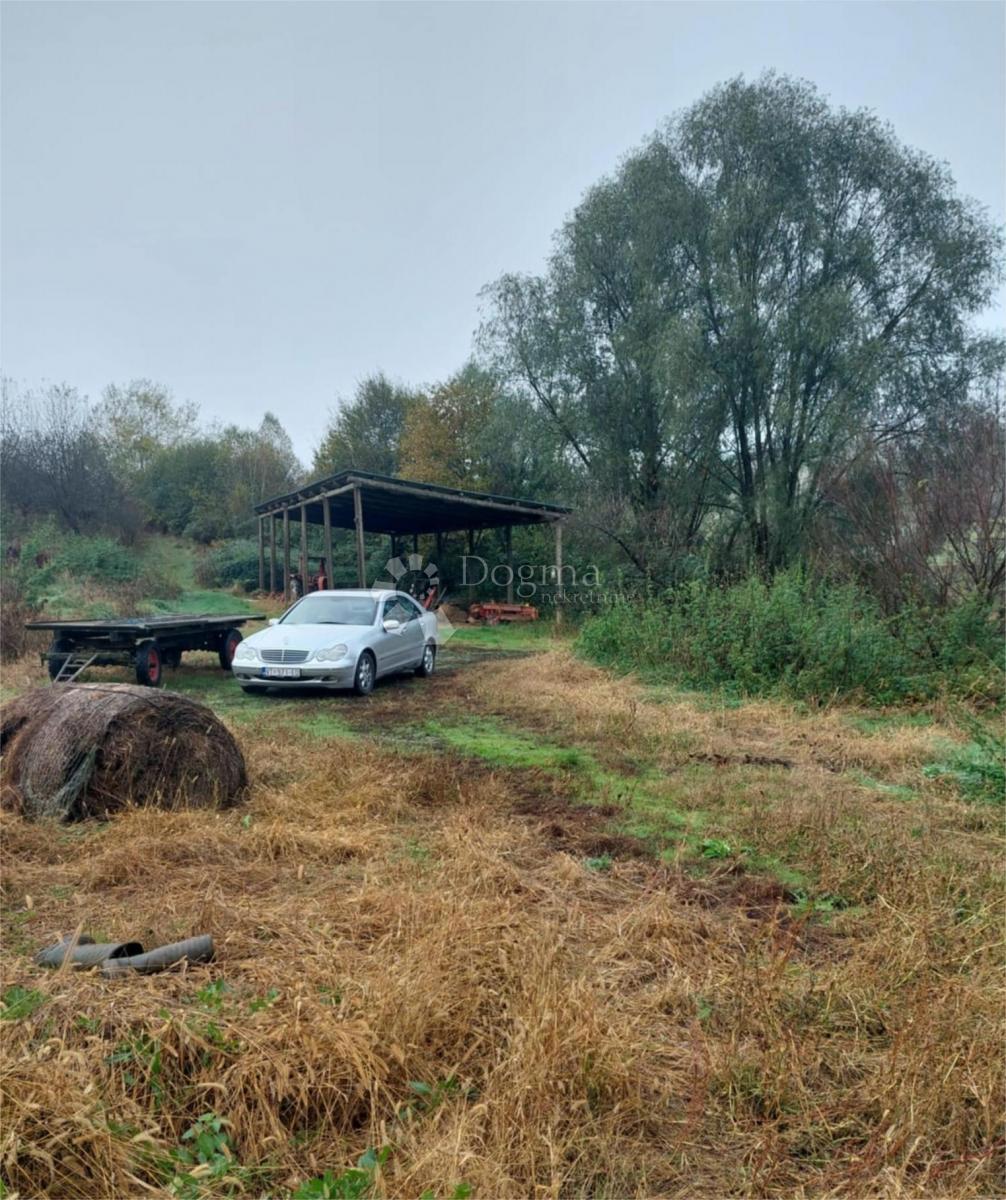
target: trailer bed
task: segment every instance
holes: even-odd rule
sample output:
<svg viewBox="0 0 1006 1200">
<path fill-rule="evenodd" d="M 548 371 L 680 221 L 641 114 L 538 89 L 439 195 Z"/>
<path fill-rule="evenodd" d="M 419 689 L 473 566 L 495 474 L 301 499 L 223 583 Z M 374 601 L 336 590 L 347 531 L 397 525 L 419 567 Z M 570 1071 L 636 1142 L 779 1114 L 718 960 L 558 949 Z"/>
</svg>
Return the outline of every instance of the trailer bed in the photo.
<svg viewBox="0 0 1006 1200">
<path fill-rule="evenodd" d="M 241 640 L 240 627 L 249 621 L 266 619 L 262 613 L 223 615 L 197 615 L 171 614 L 155 617 L 123 617 L 103 619 L 82 619 L 38 620 L 26 623 L 26 629 L 51 631 L 53 635 L 52 643 L 42 658 L 54 683 L 72 682 L 89 666 L 126 665 L 135 668 L 137 683 L 158 687 L 163 681 L 163 668 L 178 666 L 185 650 L 217 651 L 222 669 L 229 669 L 234 650 Z"/>
<path fill-rule="evenodd" d="M 26 623 L 25 628 L 30 629 L 61 631 L 80 631 L 86 634 L 121 632 L 131 635 L 153 634 L 162 630 L 177 631 L 187 626 L 203 629 L 215 626 L 227 628 L 239 626 L 248 621 L 265 619 L 265 614 L 234 614 L 221 616 L 213 615 L 169 615 L 158 617 L 123 617 L 104 619 L 69 619 L 33 621 Z"/>
</svg>

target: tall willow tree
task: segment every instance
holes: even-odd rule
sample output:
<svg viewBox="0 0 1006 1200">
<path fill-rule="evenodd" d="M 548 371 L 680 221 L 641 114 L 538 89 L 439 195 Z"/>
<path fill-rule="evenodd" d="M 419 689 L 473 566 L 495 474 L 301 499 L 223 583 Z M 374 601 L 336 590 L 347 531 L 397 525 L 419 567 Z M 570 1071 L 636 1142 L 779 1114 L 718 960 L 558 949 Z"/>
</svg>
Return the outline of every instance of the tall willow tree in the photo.
<svg viewBox="0 0 1006 1200">
<path fill-rule="evenodd" d="M 969 320 L 987 305 L 1000 268 L 1001 235 L 978 206 L 958 194 L 947 167 L 904 145 L 873 113 L 832 109 L 811 85 L 768 74 L 754 83 L 736 80 L 716 88 L 625 159 L 617 174 L 592 188 L 556 237 L 554 252 L 543 277 L 505 276 L 487 290 L 489 312 L 481 333 L 483 347 L 548 416 L 590 491 L 589 503 L 601 524 L 643 570 L 665 572 L 668 559 L 710 543 L 773 569 L 796 557 L 821 500 L 823 475 L 833 480 L 868 434 L 872 444 L 910 435 L 941 409 L 956 405 L 1001 357 L 1002 343 L 976 337 Z"/>
</svg>

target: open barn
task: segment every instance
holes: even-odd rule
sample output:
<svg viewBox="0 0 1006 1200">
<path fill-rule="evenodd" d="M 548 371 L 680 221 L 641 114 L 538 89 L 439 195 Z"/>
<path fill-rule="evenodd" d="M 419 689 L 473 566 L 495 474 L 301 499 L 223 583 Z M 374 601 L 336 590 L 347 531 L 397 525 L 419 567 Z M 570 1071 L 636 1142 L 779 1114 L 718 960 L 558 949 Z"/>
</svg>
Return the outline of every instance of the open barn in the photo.
<svg viewBox="0 0 1006 1200">
<path fill-rule="evenodd" d="M 508 497 L 404 479 L 354 469 L 342 471 L 257 505 L 260 590 L 277 591 L 277 574 L 280 567 L 284 600 L 289 599 L 291 568 L 291 524 L 299 524 L 301 571 L 305 570 L 308 554 L 308 526 L 323 526 L 326 562 L 332 564 L 335 530 L 352 530 L 356 548 L 357 586 L 367 588 L 365 542 L 366 534 L 389 535 L 392 558 L 406 538 L 416 550 L 420 535 L 435 535 L 439 558 L 445 534 L 463 532 L 472 550 L 475 530 L 504 529 L 507 565 L 512 566 L 512 527 L 548 523 L 554 530 L 556 577 L 562 578 L 562 523 L 572 510 L 554 503 Z M 513 601 L 511 569 L 507 600 Z"/>
</svg>

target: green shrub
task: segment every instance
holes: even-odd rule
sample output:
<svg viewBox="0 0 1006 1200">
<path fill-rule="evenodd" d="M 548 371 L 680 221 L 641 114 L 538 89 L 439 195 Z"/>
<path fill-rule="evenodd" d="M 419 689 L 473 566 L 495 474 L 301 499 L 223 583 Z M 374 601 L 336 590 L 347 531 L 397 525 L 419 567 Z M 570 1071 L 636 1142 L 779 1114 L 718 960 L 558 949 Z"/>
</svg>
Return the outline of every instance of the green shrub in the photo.
<svg viewBox="0 0 1006 1200">
<path fill-rule="evenodd" d="M 925 767 L 924 774 L 930 777 L 943 777 L 951 779 L 965 799 L 977 803 L 1002 804 L 1006 801 L 1006 745 L 1000 724 L 998 732 L 992 730 L 980 720 L 965 712 L 959 712 L 956 717 L 968 732 L 972 740 L 968 744 L 948 746 L 942 759 Z"/>
<path fill-rule="evenodd" d="M 258 543 L 253 539 L 233 539 L 219 544 L 207 552 L 196 567 L 196 579 L 201 586 L 211 588 L 227 588 L 237 585 L 248 591 L 257 589 L 259 580 Z"/>
<path fill-rule="evenodd" d="M 768 582 L 753 576 L 727 586 L 695 580 L 666 596 L 639 603 L 618 603 L 584 624 L 576 645 L 587 657 L 611 667 L 667 677 L 692 687 L 720 687 L 743 694 L 783 694 L 820 701 L 852 696 L 882 704 L 924 699 L 943 691 L 998 701 L 1003 690 L 999 626 L 987 606 L 972 600 L 939 614 L 908 608 L 893 618 L 885 617 L 872 597 L 849 584 L 833 584 L 791 569 Z"/>
<path fill-rule="evenodd" d="M 47 596 L 60 589 L 60 581 L 67 578 L 78 583 L 85 581 L 102 585 L 117 585 L 133 583 L 141 576 L 141 566 L 137 555 L 113 539 L 101 536 L 63 535 L 57 543 L 47 542 L 44 533 L 33 532 L 24 545 L 17 572 L 26 601 L 33 608 L 44 604 Z M 46 557 L 39 567 L 36 560 L 40 554 Z"/>
</svg>

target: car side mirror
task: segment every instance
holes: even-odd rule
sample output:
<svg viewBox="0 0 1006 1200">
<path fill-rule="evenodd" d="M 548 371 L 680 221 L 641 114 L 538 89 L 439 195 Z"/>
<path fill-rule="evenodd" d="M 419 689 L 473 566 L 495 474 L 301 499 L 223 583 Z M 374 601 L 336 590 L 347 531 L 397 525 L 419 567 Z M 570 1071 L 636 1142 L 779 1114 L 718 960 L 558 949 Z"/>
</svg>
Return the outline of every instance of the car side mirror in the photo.
<svg viewBox="0 0 1006 1200">
<path fill-rule="evenodd" d="M 268 621 L 269 626 L 274 626 L 279 624 L 279 618 L 269 618 Z"/>
<path fill-rule="evenodd" d="M 389 618 L 383 621 L 383 627 L 385 631 L 390 633 L 400 628 L 400 623 L 397 619 Z"/>
</svg>

